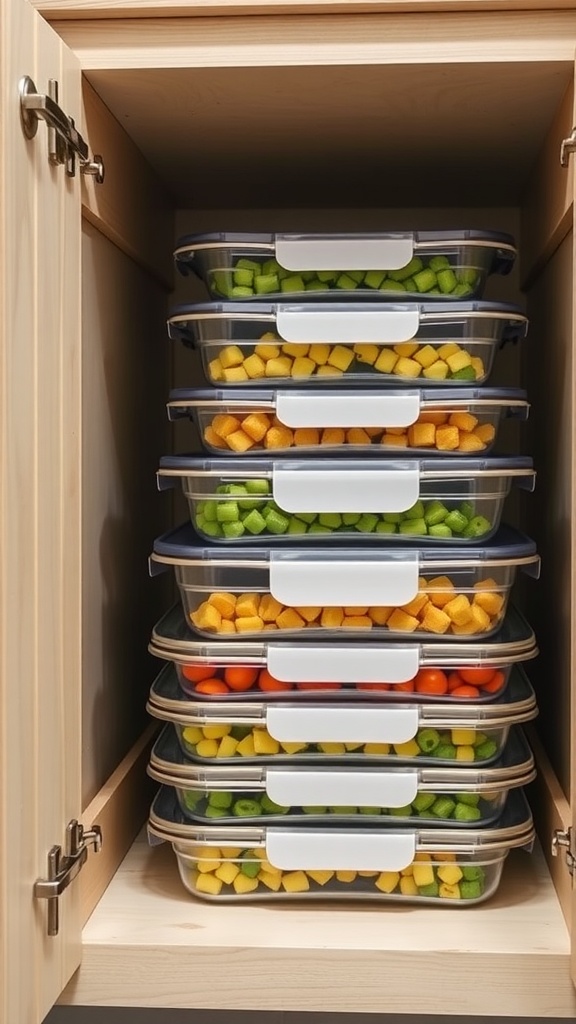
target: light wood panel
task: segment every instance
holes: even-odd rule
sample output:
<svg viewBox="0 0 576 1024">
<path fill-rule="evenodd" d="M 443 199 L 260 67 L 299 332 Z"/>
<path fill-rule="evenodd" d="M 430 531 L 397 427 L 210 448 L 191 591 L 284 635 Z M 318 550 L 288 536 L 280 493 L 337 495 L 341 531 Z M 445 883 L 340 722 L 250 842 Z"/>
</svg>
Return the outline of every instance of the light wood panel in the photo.
<svg viewBox="0 0 576 1024">
<path fill-rule="evenodd" d="M 570 826 L 572 821 L 571 807 L 560 786 L 534 726 L 530 726 L 526 731 L 535 757 L 538 773 L 536 780 L 529 789 L 530 802 L 543 850 L 569 933 L 572 927 L 572 881 L 562 849 L 555 857 L 552 853 L 552 838 L 556 830 L 566 831 Z"/>
<path fill-rule="evenodd" d="M 85 929 L 83 964 L 63 994 L 61 1003 L 85 1005 L 129 1005 L 234 1009 L 375 1012 L 408 1013 L 468 1014 L 569 1017 L 576 1013 L 576 997 L 569 978 L 569 947 L 566 929 L 541 852 L 512 854 L 499 893 L 488 903 L 467 910 L 390 907 L 348 904 L 239 905 L 206 903 L 188 897 L 180 883 L 172 851 L 167 847 L 150 850 L 142 836 L 132 849 Z M 466 984 L 446 984 L 446 962 L 450 962 L 450 977 L 466 978 Z M 406 984 L 410 977 L 418 977 L 418 984 Z"/>
<path fill-rule="evenodd" d="M 72 886 L 60 900 L 60 935 L 54 939 L 46 935 L 46 904 L 33 901 L 33 881 L 47 874 L 47 853 L 55 843 L 63 844 L 67 822 L 80 814 L 80 471 L 81 467 L 80 396 L 80 182 L 48 163 L 46 128 L 41 122 L 36 139 L 28 142 L 21 131 L 17 88 L 20 77 L 28 73 L 42 92 L 52 77 L 60 82 L 61 100 L 68 113 L 80 121 L 80 66 L 38 14 L 20 0 L 2 5 L 0 33 L 11 44 L 4 47 L 1 86 L 2 163 L 0 225 L 2 267 L 0 377 L 0 942 L 0 1020 L 39 1024 L 80 960 L 80 904 L 78 888 Z"/>
</svg>

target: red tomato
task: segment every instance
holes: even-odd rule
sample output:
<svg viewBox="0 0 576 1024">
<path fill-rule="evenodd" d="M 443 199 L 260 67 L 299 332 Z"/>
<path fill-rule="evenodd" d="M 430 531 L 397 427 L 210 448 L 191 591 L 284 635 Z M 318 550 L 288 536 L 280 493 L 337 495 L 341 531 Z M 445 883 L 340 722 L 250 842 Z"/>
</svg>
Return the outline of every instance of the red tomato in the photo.
<svg viewBox="0 0 576 1024">
<path fill-rule="evenodd" d="M 496 693 L 500 691 L 504 685 L 506 678 L 504 672 L 497 670 L 490 681 L 482 686 L 482 690 L 486 693 Z"/>
<path fill-rule="evenodd" d="M 209 679 L 214 677 L 215 670 L 214 666 L 205 666 L 183 665 L 181 667 L 182 676 L 189 681 L 194 682 L 199 682 L 205 679 Z"/>
<path fill-rule="evenodd" d="M 298 682 L 296 685 L 298 690 L 339 690 L 341 687 L 341 683 L 319 682 Z"/>
<path fill-rule="evenodd" d="M 452 671 L 448 676 L 447 682 L 448 684 L 448 690 L 450 693 L 456 688 L 462 685 L 462 679 L 457 671 Z"/>
<path fill-rule="evenodd" d="M 234 691 L 245 691 L 251 689 L 254 685 L 258 677 L 258 669 L 250 667 L 229 667 L 225 669 L 224 678 L 227 685 Z"/>
<path fill-rule="evenodd" d="M 474 686 L 467 684 L 463 684 L 451 690 L 451 695 L 455 697 L 463 697 L 472 698 L 479 697 L 480 691 Z"/>
<path fill-rule="evenodd" d="M 355 689 L 369 692 L 372 691 L 387 691 L 392 688 L 392 684 L 386 683 L 357 683 Z"/>
<path fill-rule="evenodd" d="M 464 682 L 476 686 L 483 686 L 491 681 L 495 673 L 494 668 L 464 668 L 459 670 L 460 676 Z"/>
<path fill-rule="evenodd" d="M 395 692 L 414 692 L 415 686 L 415 680 L 413 679 L 397 684 L 392 684 L 391 687 Z"/>
<path fill-rule="evenodd" d="M 271 676 L 271 675 L 266 668 L 260 671 L 258 678 L 258 687 L 264 691 L 282 691 L 291 690 L 293 687 L 292 683 L 280 681 Z"/>
<path fill-rule="evenodd" d="M 195 688 L 196 692 L 202 694 L 211 695 L 226 694 L 230 692 L 229 689 L 223 681 L 216 678 L 203 680 L 198 683 Z"/>
<path fill-rule="evenodd" d="M 445 694 L 448 690 L 448 679 L 445 673 L 439 669 L 421 669 L 415 678 L 414 683 L 416 692 L 428 694 Z"/>
</svg>

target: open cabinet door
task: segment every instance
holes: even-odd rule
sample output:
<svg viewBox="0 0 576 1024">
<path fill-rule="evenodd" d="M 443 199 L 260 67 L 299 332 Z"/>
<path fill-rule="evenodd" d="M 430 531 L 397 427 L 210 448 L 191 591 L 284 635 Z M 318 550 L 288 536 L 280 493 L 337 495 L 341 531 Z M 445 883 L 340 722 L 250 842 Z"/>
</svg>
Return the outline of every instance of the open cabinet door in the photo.
<svg viewBox="0 0 576 1024">
<path fill-rule="evenodd" d="M 0 1020 L 9 1024 L 40 1024 L 80 961 L 81 941 L 78 885 L 73 883 L 58 900 L 58 935 L 48 936 L 48 901 L 35 895 L 35 881 L 48 878 L 48 853 L 56 845 L 65 849 L 66 825 L 80 814 L 80 336 L 80 175 L 77 163 L 74 178 L 48 160 L 48 125 L 39 119 L 35 137 L 27 139 L 20 119 L 19 82 L 29 75 L 40 94 L 48 92 L 50 78 L 58 81 L 60 103 L 70 117 L 79 115 L 81 80 L 79 63 L 26 0 L 4 0 L 0 9 L 1 83 L 0 136 L 0 830 Z"/>
</svg>

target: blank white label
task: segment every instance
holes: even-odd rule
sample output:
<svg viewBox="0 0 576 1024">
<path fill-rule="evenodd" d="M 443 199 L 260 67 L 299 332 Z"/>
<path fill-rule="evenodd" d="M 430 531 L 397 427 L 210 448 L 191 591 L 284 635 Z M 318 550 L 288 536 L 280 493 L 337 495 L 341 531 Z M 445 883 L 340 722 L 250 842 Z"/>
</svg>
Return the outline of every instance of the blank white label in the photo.
<svg viewBox="0 0 576 1024">
<path fill-rule="evenodd" d="M 357 870 L 401 871 L 414 861 L 416 849 L 415 833 L 399 834 L 382 833 L 378 834 L 354 833 L 342 833 L 334 831 L 314 832 L 305 831 L 291 832 L 268 829 L 266 836 L 266 855 L 271 864 L 283 870 Z"/>
<path fill-rule="evenodd" d="M 276 316 L 276 329 L 280 337 L 286 341 L 300 343 L 354 344 L 359 343 L 398 343 L 410 340 L 419 332 L 419 312 L 417 308 L 364 309 L 360 312 L 352 310 L 307 310 L 301 307 L 286 309 L 278 308 Z"/>
<path fill-rule="evenodd" d="M 325 606 L 329 607 L 358 606 L 372 606 L 395 607 L 402 606 L 413 600 L 418 591 L 419 559 L 417 551 L 410 554 L 403 552 L 401 559 L 394 559 L 393 554 L 374 556 L 370 561 L 358 560 L 350 561 L 301 559 L 297 560 L 284 560 L 274 552 L 270 556 L 270 591 L 277 601 L 289 606 Z"/>
<path fill-rule="evenodd" d="M 406 511 L 414 505 L 420 495 L 420 479 L 418 466 L 395 469 L 380 466 L 357 470 L 353 465 L 346 469 L 332 469 L 308 467 L 299 462 L 295 468 L 274 464 L 272 478 L 273 496 L 278 505 L 287 512 L 393 513 Z"/>
<path fill-rule="evenodd" d="M 332 707 L 328 706 L 312 707 L 301 704 L 294 707 L 269 705 L 266 714 L 266 727 L 271 736 L 280 741 L 289 742 L 316 742 L 403 743 L 413 738 L 418 730 L 419 716 L 418 707 L 365 707 Z"/>
<path fill-rule="evenodd" d="M 418 772 L 366 772 L 351 770 L 333 770 L 321 772 L 268 769 L 266 779 L 266 790 L 268 797 L 281 806 L 288 807 L 314 806 L 319 807 L 338 807 L 342 806 L 387 808 L 392 807 L 406 807 L 416 798 L 418 784 Z"/>
<path fill-rule="evenodd" d="M 349 647 L 335 646 L 317 647 L 286 645 L 269 645 L 267 652 L 267 666 L 270 673 L 275 679 L 287 682 L 298 682 L 377 683 L 381 682 L 400 683 L 414 678 L 420 668 L 419 647 Z"/>
<path fill-rule="evenodd" d="M 414 249 L 412 236 L 399 234 L 388 238 L 345 237 L 340 238 L 320 237 L 303 237 L 291 235 L 276 235 L 276 258 L 282 267 L 291 270 L 379 270 L 398 269 L 407 265 L 412 258 Z"/>
<path fill-rule="evenodd" d="M 277 394 L 276 411 L 279 421 L 292 428 L 361 427 L 406 427 L 416 422 L 420 413 L 420 400 L 418 392 L 387 396 L 385 392 L 377 393 L 347 392 L 340 394 L 293 395 L 281 392 Z"/>
</svg>

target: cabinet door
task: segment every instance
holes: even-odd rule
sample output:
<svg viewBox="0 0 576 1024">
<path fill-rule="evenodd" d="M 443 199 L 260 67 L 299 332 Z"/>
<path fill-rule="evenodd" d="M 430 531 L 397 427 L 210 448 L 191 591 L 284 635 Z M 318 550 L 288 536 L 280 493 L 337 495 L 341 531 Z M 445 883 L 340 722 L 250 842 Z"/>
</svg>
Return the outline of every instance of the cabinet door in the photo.
<svg viewBox="0 0 576 1024">
<path fill-rule="evenodd" d="M 78 886 L 73 883 L 59 900 L 60 920 L 58 936 L 47 935 L 47 903 L 34 898 L 34 882 L 47 876 L 47 856 L 52 845 L 64 845 L 66 824 L 80 815 L 80 415 L 80 180 L 48 162 L 48 127 L 40 120 L 35 138 L 26 139 L 20 121 L 19 80 L 30 75 L 40 93 L 47 93 L 49 79 L 58 80 L 61 105 L 72 118 L 80 111 L 80 68 L 76 59 L 26 0 L 4 0 L 0 10 L 0 37 L 4 42 L 1 68 L 0 117 L 0 574 L 0 1021 L 29 1024 L 42 1021 L 80 960 L 81 943 Z"/>
</svg>

